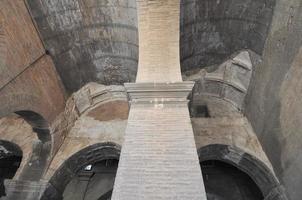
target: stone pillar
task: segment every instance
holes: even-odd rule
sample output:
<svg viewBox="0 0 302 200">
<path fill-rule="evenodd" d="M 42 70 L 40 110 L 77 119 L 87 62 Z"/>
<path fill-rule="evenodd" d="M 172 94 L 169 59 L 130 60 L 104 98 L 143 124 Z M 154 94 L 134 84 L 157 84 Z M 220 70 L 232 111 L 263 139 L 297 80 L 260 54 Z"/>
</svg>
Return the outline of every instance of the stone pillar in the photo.
<svg viewBox="0 0 302 200">
<path fill-rule="evenodd" d="M 143 199 L 158 200 L 176 199 L 183 200 L 205 200 L 206 196 L 192 129 L 187 103 L 187 97 L 193 86 L 194 82 L 182 82 L 179 60 L 179 0 L 138 0 L 139 38 L 139 48 L 140 52 L 138 73 L 136 83 L 129 83 L 125 85 L 130 98 L 131 105 L 125 137 L 123 144 L 112 196 L 112 200 L 139 200 Z"/>
</svg>

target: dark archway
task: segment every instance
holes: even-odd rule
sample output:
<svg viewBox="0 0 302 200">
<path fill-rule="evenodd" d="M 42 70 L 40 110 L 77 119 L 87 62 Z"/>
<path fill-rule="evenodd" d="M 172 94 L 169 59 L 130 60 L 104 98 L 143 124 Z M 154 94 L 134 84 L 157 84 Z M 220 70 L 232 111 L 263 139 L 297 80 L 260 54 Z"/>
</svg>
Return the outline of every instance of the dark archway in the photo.
<svg viewBox="0 0 302 200">
<path fill-rule="evenodd" d="M 17 145 L 13 143 L 8 141 L 0 140 L 0 197 L 4 195 L 5 195 L 4 180 L 7 179 L 12 179 L 15 175 L 17 171 L 20 166 L 22 159 L 23 153 L 20 147 Z"/>
<path fill-rule="evenodd" d="M 207 199 L 210 200 L 262 200 L 263 196 L 261 191 L 255 183 L 248 175 L 241 171 L 237 168 L 229 164 L 220 161 L 212 160 L 204 161 L 200 163 L 204 180 L 204 183 L 207 194 Z"/>
<path fill-rule="evenodd" d="M 92 145 L 81 150 L 73 155 L 63 163 L 60 167 L 55 173 L 50 180 L 48 186 L 44 192 L 41 198 L 43 200 L 59 200 L 63 199 L 63 195 L 65 190 L 69 183 L 83 175 L 82 177 L 90 179 L 89 174 L 91 175 L 90 170 L 94 170 L 93 167 L 94 165 L 96 170 L 104 167 L 104 163 L 108 162 L 115 162 L 119 159 L 120 153 L 120 147 L 113 143 L 98 143 L 93 145 Z M 104 193 L 103 196 L 99 197 L 101 199 L 106 197 L 106 195 L 111 195 L 110 191 L 109 189 L 108 193 Z"/>
<path fill-rule="evenodd" d="M 253 180 L 260 190 L 265 200 L 288 200 L 286 195 L 283 187 L 278 180 L 272 171 L 261 161 L 255 157 L 245 152 L 238 148 L 226 145 L 220 144 L 213 144 L 200 148 L 198 151 L 200 162 L 211 161 L 219 161 L 233 166 L 237 168 L 249 176 Z"/>
<path fill-rule="evenodd" d="M 68 183 L 63 193 L 63 200 L 73 200 L 77 199 L 84 200 L 106 200 L 110 199 L 112 194 L 116 173 L 117 173 L 118 161 L 117 159 L 109 159 L 105 160 L 89 165 L 85 166 L 85 167 L 77 172 L 75 177 Z"/>
</svg>

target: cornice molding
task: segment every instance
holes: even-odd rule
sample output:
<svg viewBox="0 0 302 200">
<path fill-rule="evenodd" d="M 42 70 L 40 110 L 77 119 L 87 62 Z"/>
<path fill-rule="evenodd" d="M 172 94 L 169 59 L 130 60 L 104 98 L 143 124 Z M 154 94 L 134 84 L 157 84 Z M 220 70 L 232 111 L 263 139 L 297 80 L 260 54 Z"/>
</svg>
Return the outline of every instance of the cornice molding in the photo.
<svg viewBox="0 0 302 200">
<path fill-rule="evenodd" d="M 166 83 L 126 83 L 124 84 L 131 103 L 142 103 L 161 104 L 188 102 L 187 98 L 189 94 L 192 90 L 194 85 L 194 82 L 188 81 L 184 82 Z"/>
</svg>

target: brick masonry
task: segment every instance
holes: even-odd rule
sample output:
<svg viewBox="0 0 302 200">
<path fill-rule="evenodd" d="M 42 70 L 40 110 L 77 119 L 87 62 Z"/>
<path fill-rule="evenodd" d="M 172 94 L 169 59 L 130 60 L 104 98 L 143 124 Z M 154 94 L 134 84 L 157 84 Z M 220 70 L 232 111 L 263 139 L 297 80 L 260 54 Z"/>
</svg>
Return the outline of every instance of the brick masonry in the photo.
<svg viewBox="0 0 302 200">
<path fill-rule="evenodd" d="M 136 84 L 125 84 L 131 101 L 131 105 L 125 137 L 122 149 L 112 197 L 113 200 L 123 200 L 152 199 L 164 200 L 168 199 L 195 200 L 206 199 L 206 195 L 197 153 L 186 99 L 193 86 L 192 82 L 182 82 L 179 59 L 179 1 L 171 0 L 158 0 L 154 1 L 144 0 L 137 1 L 138 7 L 139 35 L 139 44 L 140 51 L 138 72 Z"/>
<path fill-rule="evenodd" d="M 179 11 L 180 5 L 179 0 L 158 0 L 154 1 L 144 0 L 137 0 L 138 14 L 139 38 L 139 64 L 136 82 L 178 82 L 182 81 L 181 77 L 179 51 Z"/>
<path fill-rule="evenodd" d="M 132 104 L 130 111 L 128 123 L 117 175 L 112 199 L 174 199 L 205 199 L 205 195 L 201 171 L 199 165 L 192 128 L 186 103 L 179 104 Z"/>
</svg>

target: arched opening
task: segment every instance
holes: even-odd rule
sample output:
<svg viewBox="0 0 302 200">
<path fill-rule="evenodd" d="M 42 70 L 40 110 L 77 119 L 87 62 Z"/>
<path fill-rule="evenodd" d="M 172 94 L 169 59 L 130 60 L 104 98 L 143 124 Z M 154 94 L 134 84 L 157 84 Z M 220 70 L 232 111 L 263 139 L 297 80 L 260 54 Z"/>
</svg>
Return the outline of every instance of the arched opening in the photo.
<svg viewBox="0 0 302 200">
<path fill-rule="evenodd" d="M 5 195 L 4 180 L 7 179 L 12 179 L 15 175 L 21 163 L 22 159 L 23 153 L 20 147 L 14 143 L 3 140 L 0 140 L 0 197 Z"/>
<path fill-rule="evenodd" d="M 76 199 L 87 200 L 104 200 L 111 199 L 112 192 L 118 164 L 118 159 L 107 159 L 109 160 L 104 160 L 96 163 L 87 165 L 76 173 L 76 175 L 68 184 L 65 189 L 63 193 L 63 200 L 72 200 Z"/>
<path fill-rule="evenodd" d="M 120 147 L 112 143 L 98 143 L 81 150 L 73 155 L 65 161 L 55 173 L 50 180 L 47 188 L 41 198 L 41 200 L 69 200 L 73 199 L 86 200 L 105 200 L 110 199 L 117 169 L 120 152 Z"/>
<path fill-rule="evenodd" d="M 262 200 L 263 196 L 261 191 L 256 184 L 248 175 L 237 168 L 227 163 L 215 160 L 207 160 L 209 161 L 204 161 L 200 163 L 204 180 L 204 183 L 207 195 L 207 200 L 234 200 L 232 199 L 241 200 Z"/>
<path fill-rule="evenodd" d="M 39 114 L 32 111 L 15 111 L 15 113 L 10 114 L 0 119 L 0 137 L 1 139 L 15 143 L 20 146 L 23 152 L 24 156 L 19 170 L 16 175 L 15 179 L 20 180 L 37 181 L 41 179 L 47 166 L 51 150 L 51 138 L 49 126 L 47 121 Z"/>
<path fill-rule="evenodd" d="M 246 175 L 242 180 L 245 180 L 247 184 L 251 183 L 250 191 L 256 191 L 254 185 L 256 185 L 259 189 L 262 195 L 262 199 L 287 200 L 287 197 L 283 187 L 278 180 L 271 169 L 265 165 L 262 161 L 238 148 L 232 146 L 221 144 L 211 144 L 198 149 L 198 153 L 200 162 L 205 164 L 210 163 L 214 161 L 216 162 L 216 169 L 227 171 L 227 169 L 234 168 L 238 171 Z M 227 185 L 229 189 L 229 182 L 226 182 Z M 214 199 L 220 200 L 222 197 Z M 249 176 L 248 180 L 246 176 Z M 204 177 L 205 180 L 208 177 Z"/>
</svg>

